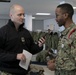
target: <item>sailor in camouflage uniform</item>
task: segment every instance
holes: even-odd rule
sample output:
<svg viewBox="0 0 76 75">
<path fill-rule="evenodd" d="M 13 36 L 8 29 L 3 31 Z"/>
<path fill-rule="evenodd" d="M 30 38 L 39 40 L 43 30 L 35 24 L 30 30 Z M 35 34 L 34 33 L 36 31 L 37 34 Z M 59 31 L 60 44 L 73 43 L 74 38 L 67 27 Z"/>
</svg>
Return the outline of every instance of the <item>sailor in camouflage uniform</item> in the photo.
<svg viewBox="0 0 76 75">
<path fill-rule="evenodd" d="M 53 63 L 51 59 L 49 62 L 48 60 L 47 65 L 50 70 L 55 70 L 55 75 L 76 75 L 76 26 L 73 21 L 72 18 L 72 17 L 74 13 L 73 7 L 69 4 L 67 3 L 59 5 L 58 5 L 56 9 L 56 13 L 55 11 L 56 15 L 56 20 L 59 26 L 62 26 L 62 24 L 65 28 L 65 30 L 63 31 L 59 40 L 58 49 L 57 57 L 56 58 Z"/>
</svg>

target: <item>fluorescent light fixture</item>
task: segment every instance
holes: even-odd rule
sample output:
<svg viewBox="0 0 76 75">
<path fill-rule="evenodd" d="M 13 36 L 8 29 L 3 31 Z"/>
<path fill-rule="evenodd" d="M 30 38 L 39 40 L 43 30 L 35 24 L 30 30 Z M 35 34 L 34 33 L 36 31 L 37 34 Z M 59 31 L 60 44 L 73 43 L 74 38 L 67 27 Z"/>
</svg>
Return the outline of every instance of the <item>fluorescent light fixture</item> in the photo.
<svg viewBox="0 0 76 75">
<path fill-rule="evenodd" d="M 32 19 L 35 19 L 35 17 L 32 17 Z M 26 19 L 26 17 L 23 18 Z"/>
<path fill-rule="evenodd" d="M 32 17 L 32 19 L 35 19 L 35 17 Z"/>
<path fill-rule="evenodd" d="M 36 13 L 36 15 L 52 15 L 49 13 Z"/>
<path fill-rule="evenodd" d="M 66 1 L 61 1 L 60 4 L 64 4 L 65 2 Z"/>
<path fill-rule="evenodd" d="M 73 9 L 76 9 L 76 7 L 73 7 Z"/>
</svg>

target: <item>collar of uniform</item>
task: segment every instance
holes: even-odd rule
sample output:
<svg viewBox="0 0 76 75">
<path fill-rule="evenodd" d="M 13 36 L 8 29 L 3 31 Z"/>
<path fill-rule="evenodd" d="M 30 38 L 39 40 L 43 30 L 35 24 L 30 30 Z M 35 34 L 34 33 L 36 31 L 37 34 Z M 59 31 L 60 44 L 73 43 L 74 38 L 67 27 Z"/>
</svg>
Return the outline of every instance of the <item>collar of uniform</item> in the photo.
<svg viewBox="0 0 76 75">
<path fill-rule="evenodd" d="M 73 23 L 71 24 L 70 25 L 70 26 L 63 31 L 62 32 L 61 34 L 64 36 L 65 35 L 69 32 L 69 30 L 75 26 L 75 24 Z"/>
<path fill-rule="evenodd" d="M 15 26 L 13 22 L 12 23 L 11 19 L 9 19 L 8 24 L 9 25 L 15 28 Z M 18 30 L 21 30 L 23 28 L 24 24 L 25 23 L 21 24 Z"/>
</svg>

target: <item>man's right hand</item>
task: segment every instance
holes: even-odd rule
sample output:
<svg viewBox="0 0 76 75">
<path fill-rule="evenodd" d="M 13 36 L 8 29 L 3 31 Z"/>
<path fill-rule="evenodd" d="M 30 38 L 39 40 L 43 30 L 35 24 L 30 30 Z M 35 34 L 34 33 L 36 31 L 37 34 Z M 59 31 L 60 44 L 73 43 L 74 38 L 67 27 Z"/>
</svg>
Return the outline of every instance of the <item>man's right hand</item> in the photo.
<svg viewBox="0 0 76 75">
<path fill-rule="evenodd" d="M 17 60 L 25 61 L 26 59 L 25 55 L 22 53 L 18 54 L 17 55 Z"/>
<path fill-rule="evenodd" d="M 53 58 L 51 61 L 50 59 L 47 63 L 47 67 L 52 71 L 56 70 L 55 69 L 55 60 Z"/>
</svg>

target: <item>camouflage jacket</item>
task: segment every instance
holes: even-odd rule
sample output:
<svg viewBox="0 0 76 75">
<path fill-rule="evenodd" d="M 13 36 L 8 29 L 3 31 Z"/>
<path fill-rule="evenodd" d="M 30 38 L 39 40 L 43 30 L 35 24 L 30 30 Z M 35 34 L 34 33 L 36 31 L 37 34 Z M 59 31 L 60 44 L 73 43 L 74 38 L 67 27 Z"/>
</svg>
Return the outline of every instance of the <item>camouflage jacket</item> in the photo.
<svg viewBox="0 0 76 75">
<path fill-rule="evenodd" d="M 71 70 L 76 69 L 76 25 L 75 24 L 71 24 L 71 26 L 70 27 L 65 29 L 62 33 L 62 35 L 59 40 L 58 49 L 58 53 L 56 59 L 56 69 L 60 69 Z"/>
</svg>

